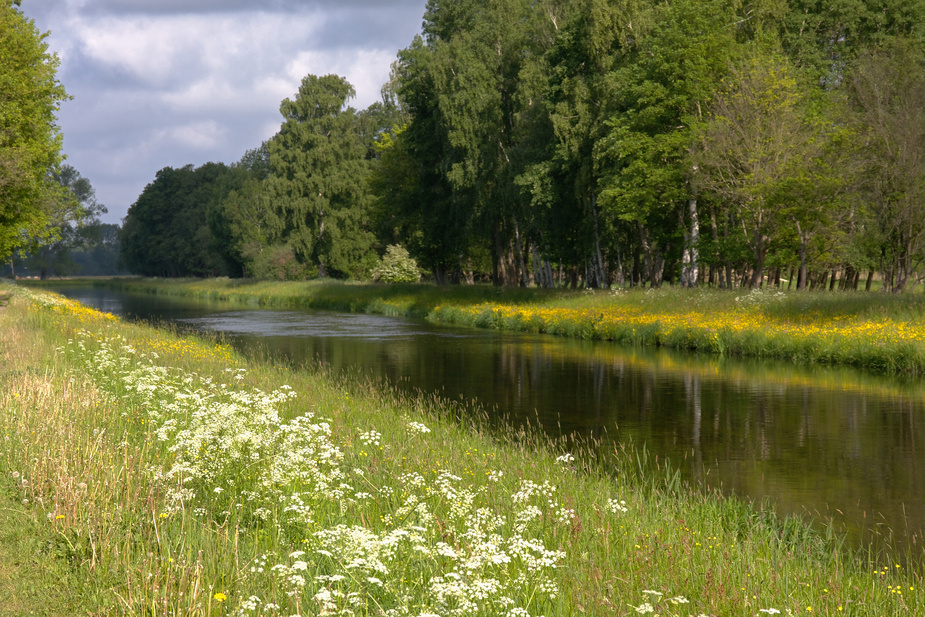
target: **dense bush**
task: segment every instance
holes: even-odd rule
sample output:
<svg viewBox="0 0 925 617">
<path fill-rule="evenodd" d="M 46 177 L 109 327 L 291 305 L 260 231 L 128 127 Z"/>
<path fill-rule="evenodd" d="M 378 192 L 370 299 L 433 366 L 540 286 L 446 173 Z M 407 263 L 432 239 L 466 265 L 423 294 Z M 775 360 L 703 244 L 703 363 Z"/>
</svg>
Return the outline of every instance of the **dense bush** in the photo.
<svg viewBox="0 0 925 617">
<path fill-rule="evenodd" d="M 416 282 L 420 279 L 420 272 L 416 261 L 410 257 L 408 251 L 399 245 L 388 245 L 385 254 L 374 269 L 372 274 L 375 281 L 387 283 Z"/>
</svg>

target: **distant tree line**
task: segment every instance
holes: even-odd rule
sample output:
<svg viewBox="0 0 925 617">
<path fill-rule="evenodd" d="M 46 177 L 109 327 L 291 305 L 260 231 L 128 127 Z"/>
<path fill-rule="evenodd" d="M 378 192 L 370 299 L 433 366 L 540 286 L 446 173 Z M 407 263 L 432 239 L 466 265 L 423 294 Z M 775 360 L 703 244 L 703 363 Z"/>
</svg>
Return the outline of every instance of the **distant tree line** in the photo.
<svg viewBox="0 0 925 617">
<path fill-rule="evenodd" d="M 104 224 L 99 221 L 99 215 L 107 212 L 106 207 L 97 202 L 92 184 L 70 165 L 64 164 L 49 171 L 45 180 L 47 187 L 39 206 L 44 220 L 42 225 L 18 229 L 17 246 L 0 267 L 0 276 L 47 278 L 53 276 L 67 276 L 76 275 L 95 276 L 125 274 L 120 255 L 120 226 L 113 224 Z"/>
<path fill-rule="evenodd" d="M 401 246 L 441 284 L 490 280 L 499 285 L 587 286 L 684 284 L 729 287 L 781 284 L 802 288 L 870 288 L 877 274 L 886 289 L 901 291 L 922 278 L 925 234 L 925 0 L 670 0 L 429 0 L 421 35 L 399 54 L 381 101 L 361 112 L 348 106 L 354 89 L 340 76 L 306 76 L 295 98 L 282 101 L 280 132 L 236 163 L 162 169 L 130 209 L 122 231 L 122 256 L 130 270 L 147 275 L 369 278 L 387 246 Z"/>
</svg>

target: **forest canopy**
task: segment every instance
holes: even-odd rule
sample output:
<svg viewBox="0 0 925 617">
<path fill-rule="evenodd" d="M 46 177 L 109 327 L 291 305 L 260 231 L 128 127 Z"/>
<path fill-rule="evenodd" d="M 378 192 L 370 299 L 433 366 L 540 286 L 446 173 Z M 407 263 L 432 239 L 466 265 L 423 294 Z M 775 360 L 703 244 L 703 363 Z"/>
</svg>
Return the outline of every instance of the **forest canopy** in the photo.
<svg viewBox="0 0 925 617">
<path fill-rule="evenodd" d="M 293 278 L 319 276 L 368 280 L 388 247 L 402 247 L 438 284 L 490 280 L 498 285 L 588 286 L 684 284 L 730 287 L 785 283 L 797 287 L 869 288 L 877 275 L 886 289 L 901 291 L 921 279 L 925 242 L 925 0 L 797 0 L 750 3 L 731 0 L 429 0 L 421 34 L 400 51 L 381 101 L 362 111 L 349 106 L 355 89 L 341 77 L 307 75 L 293 99 L 282 100 L 280 132 L 235 163 L 161 169 L 129 211 L 122 234 L 123 257 L 133 272 L 162 276 L 218 275 Z"/>
</svg>

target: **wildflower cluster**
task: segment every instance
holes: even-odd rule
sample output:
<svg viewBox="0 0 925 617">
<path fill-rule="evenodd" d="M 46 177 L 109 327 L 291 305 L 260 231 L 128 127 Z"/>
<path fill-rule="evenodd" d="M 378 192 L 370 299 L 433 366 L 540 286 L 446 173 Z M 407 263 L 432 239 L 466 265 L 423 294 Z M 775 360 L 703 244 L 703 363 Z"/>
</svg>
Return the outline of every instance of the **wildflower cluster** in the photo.
<svg viewBox="0 0 925 617">
<path fill-rule="evenodd" d="M 645 599 L 640 605 L 636 606 L 631 604 L 630 606 L 637 614 L 654 614 L 658 610 L 659 614 L 671 614 L 680 607 L 689 603 L 689 601 L 686 597 L 681 595 L 665 598 L 663 593 L 656 590 L 642 590 Z M 662 613 L 662 611 L 669 611 L 666 613 Z"/>
<path fill-rule="evenodd" d="M 46 309 L 58 314 L 76 318 L 84 323 L 98 321 L 118 322 L 118 318 L 112 314 L 100 311 L 86 306 L 76 301 L 68 299 L 59 295 L 40 292 L 24 287 L 17 287 L 17 294 L 29 300 L 37 308 Z"/>
<path fill-rule="evenodd" d="M 150 471 L 165 498 L 160 520 L 195 518 L 205 525 L 227 525 L 272 531 L 279 543 L 252 562 L 239 564 L 242 592 L 220 591 L 223 600 L 239 615 L 294 614 L 301 610 L 320 615 L 375 612 L 390 615 L 534 614 L 559 593 L 554 573 L 567 557 L 563 551 L 547 547 L 541 538 L 546 525 L 572 525 L 577 513 L 557 501 L 555 486 L 524 481 L 502 513 L 487 504 L 486 493 L 503 475 L 500 470 L 486 470 L 484 484 L 475 487 L 450 470 L 409 470 L 388 482 L 371 467 L 370 456 L 353 456 L 371 449 L 381 464 L 391 449 L 381 431 L 371 429 L 335 436 L 331 421 L 297 408 L 295 391 L 286 385 L 271 393 L 240 386 L 241 370 L 229 370 L 231 385 L 159 364 L 157 354 L 141 353 L 118 338 L 102 339 L 83 333 L 66 348 L 104 388 L 121 397 L 144 416 L 148 439 L 164 448 L 164 462 Z M 409 419 L 404 422 L 404 440 L 426 440 L 432 430 L 423 422 Z"/>
<path fill-rule="evenodd" d="M 735 297 L 736 303 L 742 306 L 762 307 L 775 302 L 781 302 L 786 299 L 786 295 L 781 291 L 775 291 L 758 288 L 754 288 L 744 295 Z"/>
<path fill-rule="evenodd" d="M 863 366 L 881 370 L 921 373 L 925 364 L 925 330 L 918 319 L 898 319 L 881 313 L 834 315 L 811 310 L 793 310 L 793 297 L 781 291 L 756 289 L 735 298 L 735 303 L 716 303 L 720 298 L 713 292 L 701 291 L 687 298 L 683 304 L 669 302 L 663 290 L 651 289 L 642 294 L 626 294 L 601 300 L 590 298 L 564 306 L 523 305 L 488 302 L 462 306 L 437 306 L 428 318 L 435 322 L 504 330 L 546 333 L 578 338 L 608 340 L 635 345 L 654 345 L 707 351 L 713 353 L 786 358 Z"/>
</svg>

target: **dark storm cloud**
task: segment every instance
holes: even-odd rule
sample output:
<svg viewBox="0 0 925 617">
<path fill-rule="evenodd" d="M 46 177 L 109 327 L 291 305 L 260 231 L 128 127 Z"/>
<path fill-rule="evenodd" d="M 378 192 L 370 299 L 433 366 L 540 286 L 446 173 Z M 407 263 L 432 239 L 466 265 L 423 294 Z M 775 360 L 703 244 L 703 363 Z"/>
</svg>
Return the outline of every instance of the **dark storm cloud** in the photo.
<svg viewBox="0 0 925 617">
<path fill-rule="evenodd" d="M 420 28 L 426 0 L 379 1 L 364 0 L 24 0 L 22 9 L 41 30 L 50 30 L 49 47 L 61 56 L 60 80 L 75 99 L 63 105 L 59 116 L 68 162 L 92 182 L 100 201 L 111 209 L 106 222 L 118 222 L 159 169 L 214 161 L 233 162 L 278 131 L 281 118 L 278 112 L 280 100 L 294 95 L 304 75 L 335 73 L 346 77 L 358 90 L 353 105 L 362 109 L 375 101 L 399 49 L 407 46 Z"/>
</svg>

